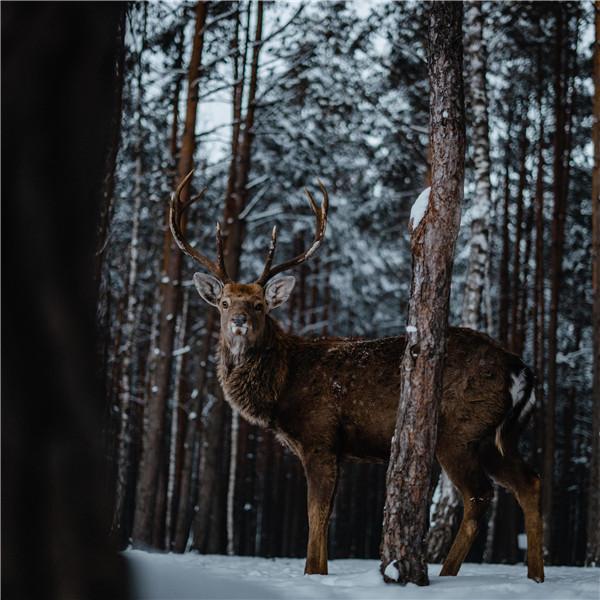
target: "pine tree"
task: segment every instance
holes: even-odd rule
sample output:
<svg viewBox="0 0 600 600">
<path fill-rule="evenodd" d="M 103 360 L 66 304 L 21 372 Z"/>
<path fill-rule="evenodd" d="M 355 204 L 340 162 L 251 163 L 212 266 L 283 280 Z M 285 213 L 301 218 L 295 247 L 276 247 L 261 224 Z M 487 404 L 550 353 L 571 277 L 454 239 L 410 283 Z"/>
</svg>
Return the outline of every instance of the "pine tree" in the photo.
<svg viewBox="0 0 600 600">
<path fill-rule="evenodd" d="M 401 387 L 399 407 L 388 470 L 381 556 L 381 570 L 386 582 L 428 584 L 424 537 L 427 527 L 429 488 L 437 434 L 437 415 L 441 399 L 443 370 L 447 331 L 451 268 L 459 225 L 463 185 L 465 137 L 462 67 L 462 4 L 439 2 L 432 5 L 429 24 L 430 132 L 432 155 L 432 187 L 428 206 L 420 223 L 412 223 L 411 241 L 414 259 L 408 322 L 411 327 L 401 367 Z M 432 287 L 426 283 L 433 280 L 437 283 Z M 414 477 L 407 478 L 405 473 L 413 473 Z"/>
</svg>

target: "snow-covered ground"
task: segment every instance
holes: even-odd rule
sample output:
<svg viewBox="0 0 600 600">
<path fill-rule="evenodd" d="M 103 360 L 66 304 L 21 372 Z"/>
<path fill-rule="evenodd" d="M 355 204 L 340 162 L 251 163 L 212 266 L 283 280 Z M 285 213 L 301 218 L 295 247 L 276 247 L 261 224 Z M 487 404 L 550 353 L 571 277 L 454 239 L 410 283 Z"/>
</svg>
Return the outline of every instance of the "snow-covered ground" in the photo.
<svg viewBox="0 0 600 600">
<path fill-rule="evenodd" d="M 287 599 L 291 600 L 310 599 L 318 600 L 339 599 L 357 600 L 416 599 L 436 599 L 515 600 L 519 599 L 568 600 L 573 598 L 595 600 L 600 597 L 600 568 L 546 567 L 546 583 L 538 584 L 526 579 L 526 568 L 522 566 L 464 564 L 458 577 L 438 578 L 439 565 L 430 566 L 431 585 L 427 587 L 387 585 L 383 583 L 378 570 L 378 561 L 349 559 L 329 561 L 329 576 L 303 576 L 304 561 L 300 559 L 240 557 L 188 554 L 180 555 L 151 553 L 129 549 L 125 554 L 131 567 L 134 589 L 134 598 L 159 600 L 208 599 Z"/>
</svg>

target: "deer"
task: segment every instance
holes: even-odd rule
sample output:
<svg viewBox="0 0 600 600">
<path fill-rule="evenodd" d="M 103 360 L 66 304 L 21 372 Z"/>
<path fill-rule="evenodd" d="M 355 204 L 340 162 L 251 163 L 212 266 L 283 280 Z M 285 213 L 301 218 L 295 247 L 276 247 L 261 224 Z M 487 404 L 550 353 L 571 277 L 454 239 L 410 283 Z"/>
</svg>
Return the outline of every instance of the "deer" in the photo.
<svg viewBox="0 0 600 600">
<path fill-rule="evenodd" d="M 179 196 L 194 172 L 186 176 L 171 195 L 169 218 L 171 233 L 179 249 L 203 268 L 192 277 L 200 298 L 220 311 L 217 375 L 226 401 L 249 422 L 269 430 L 301 460 L 307 483 L 308 541 L 304 574 L 328 574 L 327 536 L 340 465 L 344 461 L 388 462 L 400 396 L 400 364 L 406 343 L 405 335 L 371 340 L 348 338 L 304 338 L 284 330 L 271 314 L 290 297 L 296 278 L 280 274 L 307 261 L 323 243 L 328 217 L 329 200 L 326 188 L 318 181 L 323 200 L 319 206 L 308 189 L 304 189 L 315 218 L 315 236 L 308 249 L 291 259 L 273 266 L 278 230 L 274 226 L 262 273 L 252 284 L 231 281 L 225 267 L 221 228 L 217 222 L 215 262 L 191 246 L 184 234 L 184 213 L 201 194 L 182 203 Z M 439 575 L 456 576 L 473 543 L 492 497 L 492 480 L 512 492 L 524 512 L 527 545 L 527 577 L 541 583 L 544 579 L 539 476 L 525 463 L 518 450 L 518 440 L 535 405 L 534 376 L 518 355 L 511 353 L 487 335 L 467 328 L 449 327 L 435 457 L 463 498 L 464 516 Z"/>
</svg>

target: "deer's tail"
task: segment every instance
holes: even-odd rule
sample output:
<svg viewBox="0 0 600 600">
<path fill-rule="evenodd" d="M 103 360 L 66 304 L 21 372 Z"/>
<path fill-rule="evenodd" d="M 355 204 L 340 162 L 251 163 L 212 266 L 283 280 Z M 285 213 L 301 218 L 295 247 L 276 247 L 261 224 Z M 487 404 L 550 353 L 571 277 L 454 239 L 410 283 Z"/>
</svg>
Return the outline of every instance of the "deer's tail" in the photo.
<svg viewBox="0 0 600 600">
<path fill-rule="evenodd" d="M 535 378 L 532 370 L 519 359 L 511 368 L 509 372 L 508 390 L 512 404 L 501 423 L 496 429 L 495 444 L 501 455 L 505 454 L 507 448 L 516 446 L 520 435 L 526 426 L 533 411 L 536 403 L 535 388 Z"/>
</svg>

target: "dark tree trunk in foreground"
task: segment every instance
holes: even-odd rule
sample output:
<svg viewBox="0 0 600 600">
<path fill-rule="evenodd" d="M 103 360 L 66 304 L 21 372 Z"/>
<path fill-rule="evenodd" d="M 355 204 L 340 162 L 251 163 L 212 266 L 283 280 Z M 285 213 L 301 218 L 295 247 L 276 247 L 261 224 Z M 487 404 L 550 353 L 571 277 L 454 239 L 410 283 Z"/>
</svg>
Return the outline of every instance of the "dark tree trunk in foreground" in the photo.
<svg viewBox="0 0 600 600">
<path fill-rule="evenodd" d="M 120 50 L 117 33 L 124 9 L 123 4 L 51 3 L 2 4 L 2 84 L 5 94 L 2 105 L 3 274 L 15 291 L 5 295 L 2 310 L 3 329 L 2 408 L 2 598 L 127 598 L 126 568 L 108 538 L 110 515 L 102 461 L 101 430 L 104 397 L 97 379 L 96 350 L 94 256 L 116 78 L 114 67 Z"/>
<path fill-rule="evenodd" d="M 142 460 L 136 494 L 136 508 L 132 535 L 133 543 L 151 545 L 155 518 L 155 509 L 160 470 L 164 457 L 164 436 L 165 410 L 170 381 L 175 324 L 180 302 L 181 291 L 180 284 L 182 255 L 173 242 L 165 245 L 166 252 L 164 269 L 166 273 L 166 283 L 162 283 L 163 289 L 160 323 L 159 348 L 154 385 L 147 400 Z M 196 18 L 190 63 L 188 71 L 188 92 L 184 131 L 177 170 L 178 183 L 192 169 L 195 146 L 195 131 L 198 97 L 199 70 L 201 62 L 205 24 L 208 2 L 198 2 L 196 9 Z M 182 191 L 181 200 L 184 204 L 188 200 L 189 187 Z M 159 505 L 162 497 L 159 489 Z M 166 235 L 171 236 L 167 230 Z"/>
<path fill-rule="evenodd" d="M 460 209 L 463 191 L 465 137 L 462 68 L 462 2 L 437 2 L 432 4 L 429 23 L 430 141 L 432 152 L 432 186 L 428 205 L 420 224 L 412 221 L 411 242 L 413 257 L 413 272 L 409 308 L 407 345 L 402 362 L 400 399 L 388 470 L 381 553 L 381 569 L 385 582 L 428 584 L 425 538 L 428 522 L 430 480 L 437 435 L 437 419 L 442 389 L 442 377 L 447 334 L 448 309 L 454 249 L 460 222 Z"/>
<path fill-rule="evenodd" d="M 594 397 L 592 421 L 592 454 L 588 512 L 586 564 L 600 566 L 600 429 L 600 270 L 600 46 L 600 2 L 596 0 L 595 6 L 594 82 L 595 81 L 593 120 L 594 166 L 592 189 L 592 218 L 593 234 L 592 251 L 593 315 L 594 346 L 593 363 L 594 374 L 592 399 Z"/>
</svg>

